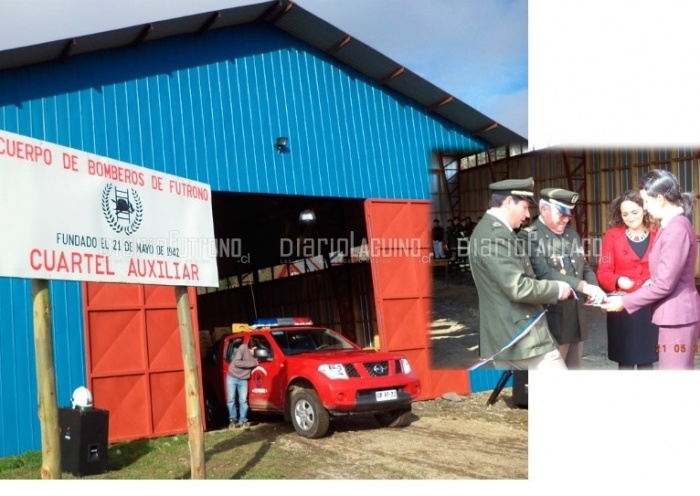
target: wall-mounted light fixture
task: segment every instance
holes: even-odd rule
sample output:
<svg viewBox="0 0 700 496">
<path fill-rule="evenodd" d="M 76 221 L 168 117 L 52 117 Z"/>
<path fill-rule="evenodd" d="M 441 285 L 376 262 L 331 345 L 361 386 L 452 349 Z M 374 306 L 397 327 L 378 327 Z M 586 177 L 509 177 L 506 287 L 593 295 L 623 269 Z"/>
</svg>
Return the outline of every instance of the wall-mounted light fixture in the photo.
<svg viewBox="0 0 700 496">
<path fill-rule="evenodd" d="M 315 222 L 316 221 L 316 217 L 314 211 L 310 209 L 305 209 L 300 213 L 299 218 L 299 222 L 303 224 L 310 224 Z"/>
<path fill-rule="evenodd" d="M 279 154 L 283 154 L 286 148 L 287 142 L 288 141 L 287 137 L 278 137 L 275 145 L 277 150 Z"/>
</svg>

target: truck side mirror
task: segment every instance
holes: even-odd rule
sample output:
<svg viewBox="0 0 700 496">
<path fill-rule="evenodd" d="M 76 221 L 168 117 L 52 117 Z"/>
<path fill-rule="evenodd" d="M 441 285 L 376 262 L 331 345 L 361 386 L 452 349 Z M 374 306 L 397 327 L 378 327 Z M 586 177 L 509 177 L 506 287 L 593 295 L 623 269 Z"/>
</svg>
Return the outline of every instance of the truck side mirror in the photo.
<svg viewBox="0 0 700 496">
<path fill-rule="evenodd" d="M 270 351 L 265 348 L 259 347 L 255 349 L 254 353 L 254 357 L 257 359 L 268 360 L 270 357 Z"/>
</svg>

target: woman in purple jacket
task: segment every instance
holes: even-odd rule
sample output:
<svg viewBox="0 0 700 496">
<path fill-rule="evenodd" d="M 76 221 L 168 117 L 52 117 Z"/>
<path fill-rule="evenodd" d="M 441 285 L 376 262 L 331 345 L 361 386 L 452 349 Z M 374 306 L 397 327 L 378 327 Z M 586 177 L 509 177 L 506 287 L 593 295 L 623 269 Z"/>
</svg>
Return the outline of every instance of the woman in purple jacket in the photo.
<svg viewBox="0 0 700 496">
<path fill-rule="evenodd" d="M 651 303 L 653 323 L 659 325 L 659 341 L 657 345 L 659 356 L 659 369 L 694 369 L 694 358 L 698 339 L 700 335 L 700 297 L 695 285 L 695 268 L 698 251 L 698 238 L 688 217 L 692 212 L 695 198 L 689 193 L 682 193 L 677 179 L 670 171 L 659 169 L 648 172 L 643 178 L 640 194 L 644 200 L 644 207 L 652 217 L 660 221 L 660 228 L 649 255 L 650 280 L 640 289 L 620 297 L 613 297 L 601 307 L 609 311 L 626 311 L 631 314 Z"/>
</svg>

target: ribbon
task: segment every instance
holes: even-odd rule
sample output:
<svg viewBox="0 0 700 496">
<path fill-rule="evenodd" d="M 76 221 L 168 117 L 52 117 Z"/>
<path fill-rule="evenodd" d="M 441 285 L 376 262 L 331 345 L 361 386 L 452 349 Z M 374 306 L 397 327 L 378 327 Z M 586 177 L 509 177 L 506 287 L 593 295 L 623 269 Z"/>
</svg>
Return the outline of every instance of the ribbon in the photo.
<svg viewBox="0 0 700 496">
<path fill-rule="evenodd" d="M 487 358 L 482 360 L 471 366 L 468 370 L 469 371 L 475 370 L 485 364 L 491 361 L 498 355 L 514 345 L 529 333 L 534 326 L 539 322 L 546 313 L 546 309 L 544 309 L 527 325 L 521 330 L 503 347 L 499 351 Z"/>
</svg>

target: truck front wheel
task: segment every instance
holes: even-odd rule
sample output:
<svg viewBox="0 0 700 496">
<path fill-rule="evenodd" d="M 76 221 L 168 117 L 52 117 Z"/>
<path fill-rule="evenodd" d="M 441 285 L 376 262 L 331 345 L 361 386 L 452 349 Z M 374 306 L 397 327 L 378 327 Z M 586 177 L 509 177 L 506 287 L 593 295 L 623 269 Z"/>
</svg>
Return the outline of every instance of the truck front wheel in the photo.
<svg viewBox="0 0 700 496">
<path fill-rule="evenodd" d="M 294 427 L 298 434 L 304 437 L 311 438 L 319 438 L 324 436 L 327 432 L 329 428 L 330 416 L 328 412 L 323 406 L 316 392 L 312 389 L 298 388 L 293 391 L 291 397 L 291 419 Z"/>
</svg>

